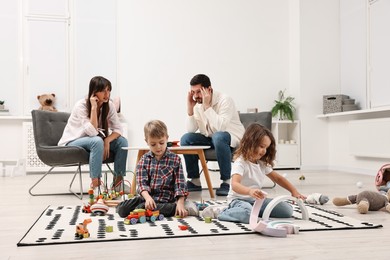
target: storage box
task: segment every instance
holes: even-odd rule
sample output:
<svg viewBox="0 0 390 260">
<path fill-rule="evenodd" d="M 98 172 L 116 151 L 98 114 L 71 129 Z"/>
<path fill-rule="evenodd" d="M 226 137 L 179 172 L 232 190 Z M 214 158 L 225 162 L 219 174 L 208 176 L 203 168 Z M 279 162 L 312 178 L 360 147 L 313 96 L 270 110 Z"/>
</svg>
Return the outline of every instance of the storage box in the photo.
<svg viewBox="0 0 390 260">
<path fill-rule="evenodd" d="M 324 95 L 323 98 L 323 114 L 333 113 L 342 112 L 342 109 L 343 99 L 347 99 L 350 97 L 346 95 Z"/>
</svg>

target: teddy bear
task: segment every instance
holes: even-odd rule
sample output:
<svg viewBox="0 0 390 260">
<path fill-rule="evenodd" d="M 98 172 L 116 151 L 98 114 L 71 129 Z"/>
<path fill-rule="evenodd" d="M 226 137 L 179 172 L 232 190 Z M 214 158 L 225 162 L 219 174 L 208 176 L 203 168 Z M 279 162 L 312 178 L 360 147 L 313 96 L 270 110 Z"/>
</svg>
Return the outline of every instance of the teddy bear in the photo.
<svg viewBox="0 0 390 260">
<path fill-rule="evenodd" d="M 53 93 L 49 94 L 46 94 L 38 95 L 37 98 L 41 106 L 40 105 L 39 110 L 43 110 L 57 112 L 57 110 L 54 105 L 55 99 L 55 94 Z"/>
<path fill-rule="evenodd" d="M 390 196 L 390 189 L 385 195 L 377 191 L 370 191 L 366 190 L 361 192 L 356 195 L 351 195 L 347 197 L 337 197 L 333 199 L 333 204 L 337 206 L 343 206 L 353 204 L 357 204 L 357 209 L 360 214 L 365 214 L 369 211 L 377 211 L 383 208 L 390 213 L 390 202 L 389 204 Z"/>
</svg>

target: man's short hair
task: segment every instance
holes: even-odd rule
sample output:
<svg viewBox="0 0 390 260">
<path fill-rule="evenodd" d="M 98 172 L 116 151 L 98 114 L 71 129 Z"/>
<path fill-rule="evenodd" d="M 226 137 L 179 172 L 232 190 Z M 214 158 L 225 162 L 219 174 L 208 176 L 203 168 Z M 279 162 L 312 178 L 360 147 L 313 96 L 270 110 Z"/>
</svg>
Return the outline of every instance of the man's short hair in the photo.
<svg viewBox="0 0 390 260">
<path fill-rule="evenodd" d="M 194 86 L 200 84 L 202 87 L 207 88 L 211 86 L 211 83 L 209 77 L 203 74 L 197 74 L 191 79 L 190 84 L 192 86 Z"/>
</svg>

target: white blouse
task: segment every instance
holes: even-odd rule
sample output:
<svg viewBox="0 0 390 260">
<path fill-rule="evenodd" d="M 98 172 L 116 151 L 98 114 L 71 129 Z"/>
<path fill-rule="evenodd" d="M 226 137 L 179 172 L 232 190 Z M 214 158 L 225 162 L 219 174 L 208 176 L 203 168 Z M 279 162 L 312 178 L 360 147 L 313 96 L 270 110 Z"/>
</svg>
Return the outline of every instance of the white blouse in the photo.
<svg viewBox="0 0 390 260">
<path fill-rule="evenodd" d="M 71 141 L 75 140 L 82 137 L 89 136 L 97 136 L 99 132 L 95 128 L 90 122 L 87 108 L 86 99 L 80 99 L 75 105 L 68 120 L 67 124 L 65 128 L 62 136 L 58 144 L 60 146 L 64 146 Z M 111 100 L 109 102 L 109 113 L 107 117 L 109 130 L 112 132 L 115 132 L 122 135 L 123 132 L 121 123 L 117 114 L 115 106 Z"/>
</svg>

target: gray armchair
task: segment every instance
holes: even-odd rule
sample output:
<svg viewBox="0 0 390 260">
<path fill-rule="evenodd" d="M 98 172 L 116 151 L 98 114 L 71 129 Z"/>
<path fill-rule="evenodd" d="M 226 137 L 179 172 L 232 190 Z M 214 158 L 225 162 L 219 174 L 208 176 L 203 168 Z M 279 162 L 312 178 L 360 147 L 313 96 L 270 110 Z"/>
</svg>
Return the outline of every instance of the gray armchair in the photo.
<svg viewBox="0 0 390 260">
<path fill-rule="evenodd" d="M 62 135 L 70 114 L 63 112 L 55 112 L 39 110 L 32 110 L 32 120 L 34 137 L 37 155 L 43 163 L 52 167 L 29 189 L 29 193 L 33 196 L 52 195 L 58 195 L 73 194 L 82 200 L 83 194 L 82 179 L 81 166 L 89 163 L 89 152 L 80 147 L 68 146 L 59 146 L 57 145 Z M 31 191 L 56 167 L 66 167 L 69 166 L 78 166 L 69 186 L 69 191 L 72 193 L 42 194 L 43 193 L 37 194 Z M 80 194 L 77 193 L 72 190 L 72 186 L 77 175 L 79 175 L 80 181 Z M 114 162 L 112 154 L 105 162 L 111 172 L 113 172 L 108 164 Z"/>
<path fill-rule="evenodd" d="M 241 113 L 239 114 L 240 120 L 246 129 L 250 124 L 254 123 L 258 123 L 271 130 L 272 126 L 272 116 L 271 112 L 265 111 L 264 112 L 252 113 Z M 204 150 L 206 161 L 217 161 L 216 154 L 214 149 L 208 149 Z M 273 182 L 273 186 L 268 188 L 272 188 L 276 186 L 275 182 L 274 184 Z M 233 151 L 234 153 L 234 148 Z"/>
</svg>

